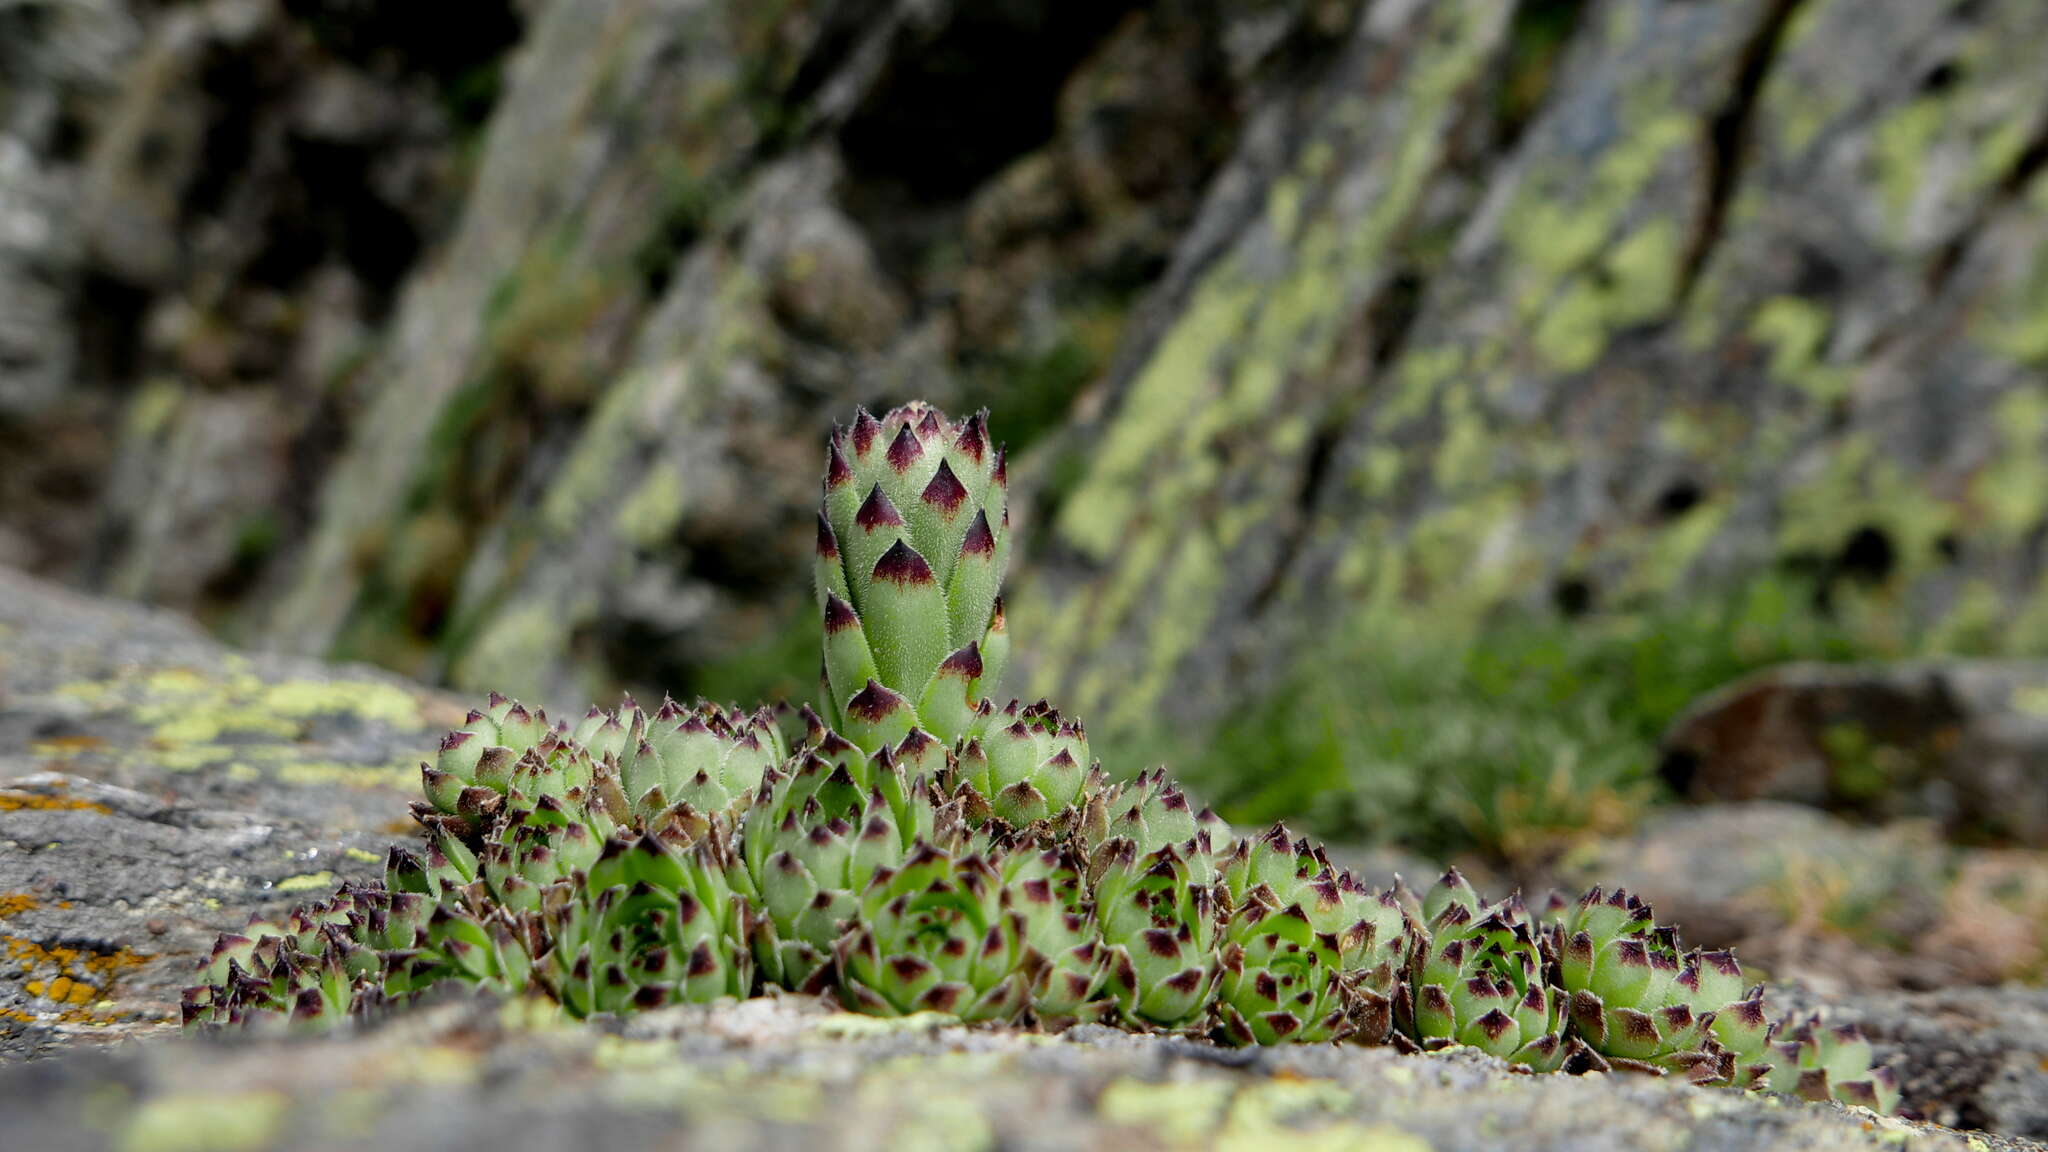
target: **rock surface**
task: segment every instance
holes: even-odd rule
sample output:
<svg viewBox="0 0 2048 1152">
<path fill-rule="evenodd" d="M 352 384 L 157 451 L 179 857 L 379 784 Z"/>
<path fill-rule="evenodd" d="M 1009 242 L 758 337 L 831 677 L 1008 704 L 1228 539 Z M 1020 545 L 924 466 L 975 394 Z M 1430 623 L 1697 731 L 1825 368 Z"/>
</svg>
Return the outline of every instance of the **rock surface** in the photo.
<svg viewBox="0 0 2048 1152">
<path fill-rule="evenodd" d="M 588 1027 L 551 1025 L 527 1011 L 446 996 L 420 1011 L 331 1037 L 179 1037 L 171 1023 L 178 990 L 215 933 L 376 870 L 381 847 L 404 836 L 413 758 L 459 710 L 442 697 L 379 674 L 233 653 L 168 615 L 90 599 L 0 571 L 0 1062 L 0 1088 L 9 1147 L 122 1149 L 533 1148 L 691 1141 L 733 1146 L 902 1147 L 1242 1147 L 1277 1141 L 1400 1152 L 1496 1147 L 1505 1135 L 1528 1149 L 2025 1148 L 2025 1140 L 1970 1135 L 1850 1111 L 1626 1077 L 1527 1077 L 1475 1056 L 1403 1057 L 1386 1050 L 1235 1051 L 1096 1028 L 1053 1037 L 846 1016 L 803 998 L 775 998 Z M 2048 992 L 1966 990 L 1828 1000 L 1830 1008 L 1868 1023 L 1883 1053 L 1907 1060 L 1908 1108 L 2013 1135 L 2048 1135 Z"/>
<path fill-rule="evenodd" d="M 1799 804 L 1755 802 L 1660 811 L 1630 835 L 1583 845 L 1560 862 L 1550 880 L 1573 892 L 1595 883 L 1625 887 L 1652 900 L 1661 917 L 1683 926 L 1689 938 L 1739 947 L 1743 959 L 1782 979 L 1793 979 L 1830 993 L 1901 987 L 1926 988 L 2040 980 L 2048 970 L 2048 853 L 2023 849 L 1962 847 L 1947 843 L 1927 820 L 1876 826 L 1852 824 Z"/>
<path fill-rule="evenodd" d="M 234 0 L 167 6 L 31 1 L 7 6 L 9 92 L 0 259 L 6 370 L 0 552 L 122 593 L 191 608 L 259 646 L 368 659 L 435 680 L 586 698 L 619 685 L 809 677 L 801 547 L 822 425 L 861 399 L 993 403 L 1008 437 L 1040 446 L 1018 463 L 1023 671 L 1102 732 L 1207 721 L 1280 677 L 1324 636 L 1361 644 L 1396 620 L 1460 626 L 1499 605 L 1591 611 L 1795 572 L 1870 643 L 2038 651 L 2048 639 L 2041 558 L 2048 83 L 2032 65 L 2048 19 L 2034 0 L 1777 0 L 1562 3 L 1142 0 L 1083 6 L 872 0 L 467 1 L 451 41 L 382 5 Z"/>
<path fill-rule="evenodd" d="M 385 846 L 407 832 L 406 801 L 417 792 L 417 758 L 462 711 L 439 696 L 380 674 L 228 652 L 188 622 L 134 607 L 94 601 L 0 569 L 0 1056 L 18 1057 L 159 1028 L 177 1017 L 178 997 L 195 960 L 221 931 L 328 891 L 342 878 L 380 874 Z"/>
<path fill-rule="evenodd" d="M 881 1022 L 787 1001 L 759 999 L 740 1006 L 670 1010 L 615 1028 L 521 1031 L 490 1010 L 447 1005 L 365 1033 L 330 1039 L 151 1044 L 85 1058 L 0 1071 L 10 1137 L 46 1149 L 470 1149 L 695 1146 L 853 1149 L 1324 1148 L 1382 1152 L 1454 1152 L 1512 1146 L 1542 1152 L 1796 1148 L 1826 1152 L 1886 1148 L 1926 1152 L 1980 1152 L 2038 1147 L 2022 1140 L 1956 1133 L 1863 1113 L 1635 1078 L 1519 1076 L 1476 1056 L 1403 1057 L 1386 1050 L 1309 1050 L 1246 1054 L 1089 1028 L 1060 1039 L 949 1027 L 935 1020 Z"/>
<path fill-rule="evenodd" d="M 1911 814 L 1940 820 L 1950 833 L 2048 845 L 2048 666 L 2027 662 L 1937 662 L 1878 666 L 1793 665 L 1767 671 L 1724 688 L 1693 706 L 1675 722 L 1664 742 L 1663 774 L 1673 787 L 1697 800 L 1783 799 L 1881 817 Z"/>
<path fill-rule="evenodd" d="M 2044 318 L 2048 316 L 2048 73 L 2019 64 L 2048 36 L 2048 8 L 2027 0 L 1952 5 L 1892 0 L 1628 0 L 1579 6 L 1563 59 L 1525 120 L 1495 87 L 1516 60 L 1508 5 L 1476 2 L 1370 5 L 1263 167 L 1249 165 L 1264 137 L 1252 130 L 1199 218 L 1181 252 L 1190 274 L 1161 288 L 1153 325 L 1130 336 L 1039 563 L 1016 615 L 1040 621 L 1040 687 L 1100 727 L 1167 712 L 1167 725 L 1205 722 L 1329 640 L 1362 647 L 1401 627 L 1455 626 L 1503 605 L 1588 612 L 1791 573 L 1813 583 L 1824 608 L 1877 647 L 1923 642 L 2034 654 L 2048 644 L 2048 585 L 2041 580 Z"/>
<path fill-rule="evenodd" d="M 1007 416 L 1013 441 L 1052 421 L 1106 358 L 1135 292 L 1164 264 L 1271 61 L 1328 40 L 1299 0 L 1240 14 L 1213 3 L 983 4 L 910 0 L 465 2 L 448 38 L 382 4 L 218 0 L 160 10 L 108 0 L 89 7 L 123 30 L 143 65 L 110 56 L 91 77 L 99 102 L 68 94 L 73 134 L 20 130 L 21 173 L 0 166 L 0 190 L 62 209 L 34 231 L 65 263 L 47 286 L 0 247 L 0 293 L 36 289 L 37 391 L 0 416 L 24 463 L 69 483 L 23 481 L 0 512 L 25 562 L 128 595 L 201 611 L 267 648 L 354 655 L 459 684 L 588 697 L 624 681 L 678 684 L 715 654 L 776 643 L 798 613 L 819 431 L 859 401 L 916 394 L 968 406 L 1030 389 Z M 19 46 L 37 77 L 71 61 L 63 37 L 39 33 Z M 22 18 L 66 27 L 73 5 L 35 0 Z"/>
</svg>

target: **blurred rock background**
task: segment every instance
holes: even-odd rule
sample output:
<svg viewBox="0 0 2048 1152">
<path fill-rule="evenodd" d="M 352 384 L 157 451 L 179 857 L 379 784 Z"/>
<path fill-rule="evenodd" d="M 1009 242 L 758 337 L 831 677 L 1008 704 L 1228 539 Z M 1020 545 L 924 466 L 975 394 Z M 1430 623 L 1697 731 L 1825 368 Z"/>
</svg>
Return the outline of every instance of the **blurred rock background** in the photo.
<svg viewBox="0 0 2048 1152">
<path fill-rule="evenodd" d="M 0 564 L 191 614 L 236 645 L 369 663 L 468 692 L 502 688 L 564 710 L 627 688 L 743 698 L 811 692 L 816 628 L 805 583 L 820 434 L 860 402 L 990 406 L 1011 449 L 1021 550 L 1009 617 L 1023 651 L 1009 687 L 1081 715 L 1114 771 L 1165 761 L 1239 822 L 1271 821 L 1534 880 L 1637 868 L 1735 938 L 1798 918 L 1812 950 L 1756 958 L 1871 984 L 1981 982 L 2048 972 L 2048 666 L 2048 459 L 2048 9 L 2035 0 L 1113 0 L 447 0 L 421 12 L 381 0 L 0 0 Z"/>
</svg>

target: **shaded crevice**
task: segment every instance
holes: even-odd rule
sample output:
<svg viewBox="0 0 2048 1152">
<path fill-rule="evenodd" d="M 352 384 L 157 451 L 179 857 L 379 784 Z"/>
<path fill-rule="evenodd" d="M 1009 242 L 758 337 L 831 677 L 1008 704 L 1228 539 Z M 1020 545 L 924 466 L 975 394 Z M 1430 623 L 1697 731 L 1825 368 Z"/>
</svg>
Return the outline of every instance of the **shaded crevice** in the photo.
<svg viewBox="0 0 2048 1152">
<path fill-rule="evenodd" d="M 2043 114 L 2033 137 L 1963 227 L 1937 251 L 1929 264 L 1926 277 L 1927 288 L 1930 296 L 1939 296 L 1947 287 L 1971 246 L 2001 209 L 2021 198 L 2036 177 L 2048 170 L 2048 114 Z"/>
<path fill-rule="evenodd" d="M 1325 487 L 1345 431 L 1362 398 L 1355 392 L 1348 402 L 1340 402 L 1327 414 L 1310 441 L 1294 501 L 1295 516 L 1276 552 L 1275 561 L 1246 606 L 1246 615 L 1257 616 L 1270 606 L 1306 544 L 1313 525 L 1313 513 Z M 1420 315 L 1427 281 L 1419 268 L 1409 264 L 1396 272 L 1371 302 L 1363 326 L 1367 334 L 1368 379 L 1380 379 L 1402 355 L 1414 325 Z"/>
<path fill-rule="evenodd" d="M 1718 245 L 1726 224 L 1727 213 L 1741 179 L 1755 131 L 1755 116 L 1762 90 L 1781 49 L 1787 28 L 1805 0 L 1774 0 L 1742 48 L 1733 88 L 1709 121 L 1702 145 L 1707 176 L 1706 193 L 1680 268 L 1676 298 L 1680 308 L 1688 301 L 1709 256 Z"/>
<path fill-rule="evenodd" d="M 502 91 L 504 61 L 526 32 L 526 6 L 510 0 L 442 0 L 434 6 L 432 18 L 425 19 L 411 6 L 359 0 L 284 0 L 283 9 L 323 50 L 374 75 L 404 74 L 422 77 L 433 84 L 452 119 L 462 128 L 476 130 L 486 121 Z"/>
<path fill-rule="evenodd" d="M 920 44 L 899 46 L 875 88 L 840 131 L 850 177 L 856 182 L 896 183 L 909 204 L 942 204 L 961 200 L 1013 159 L 1051 140 L 1057 127 L 1057 95 L 1069 75 L 1124 14 L 1139 6 L 1132 0 L 1072 7 L 1015 0 L 1005 3 L 964 5 Z"/>
<path fill-rule="evenodd" d="M 1317 494 L 1322 488 L 1342 437 L 1343 424 L 1342 420 L 1328 420 L 1317 429 L 1309 445 L 1296 496 L 1294 520 L 1277 550 L 1274 563 L 1246 606 L 1246 615 L 1257 617 L 1272 603 L 1308 536 Z"/>
<path fill-rule="evenodd" d="M 1509 34 L 1510 51 L 1496 90 L 1494 151 L 1502 157 L 1511 154 L 1538 113 L 1546 106 L 1560 76 L 1562 62 L 1579 29 L 1587 5 L 1577 0 L 1522 0 L 1516 7 Z"/>
<path fill-rule="evenodd" d="M 958 7 L 934 27 L 905 22 L 893 31 L 885 65 L 836 133 L 847 176 L 841 204 L 868 238 L 881 267 L 892 282 L 914 288 L 923 282 L 931 254 L 961 227 L 966 206 L 977 190 L 1016 159 L 1046 145 L 1058 133 L 1059 95 L 1073 74 L 1128 13 L 1142 9 L 1142 0 L 1114 0 L 1098 5 L 1068 6 L 1037 0 L 1002 0 Z"/>
</svg>

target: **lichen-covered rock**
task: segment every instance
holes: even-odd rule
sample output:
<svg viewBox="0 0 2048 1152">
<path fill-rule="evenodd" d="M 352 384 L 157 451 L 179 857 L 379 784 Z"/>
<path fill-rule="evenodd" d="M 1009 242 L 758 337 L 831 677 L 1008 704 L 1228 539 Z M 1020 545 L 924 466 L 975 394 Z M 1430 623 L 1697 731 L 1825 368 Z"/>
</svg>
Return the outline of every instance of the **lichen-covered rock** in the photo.
<svg viewBox="0 0 2048 1152">
<path fill-rule="evenodd" d="M 0 1056 L 16 1057 L 170 1026 L 196 962 L 219 932 L 325 894 L 343 879 L 378 876 L 400 812 L 417 789 L 418 753 L 431 746 L 433 729 L 460 719 L 460 709 L 432 692 L 381 675 L 227 651 L 186 621 L 131 606 L 97 602 L 0 569 Z"/>
<path fill-rule="evenodd" d="M 504 0 L 463 0 L 450 13 L 461 34 L 349 6 L 222 2 L 164 8 L 115 0 L 29 0 L 0 15 L 0 202 L 0 437 L 12 465 L 0 483 L 0 521 L 19 544 L 12 562 L 74 573 L 123 592 L 194 607 L 223 605 L 243 597 L 304 512 L 299 504 L 339 432 L 352 377 L 407 272 L 459 189 L 458 140 L 489 105 L 492 80 L 478 70 L 518 34 L 519 19 Z"/>
<path fill-rule="evenodd" d="M 1021 399 L 1035 427 L 1073 433 L 1018 468 L 1019 508 L 1046 526 L 1019 565 L 1056 630 L 1018 665 L 1109 737 L 1155 720 L 1200 727 L 1301 660 L 1311 631 L 1362 644 L 1395 619 L 1462 628 L 1500 603 L 1599 609 L 1790 567 L 1818 579 L 1834 613 L 1883 642 L 1900 616 L 1933 647 L 2041 647 L 2048 621 L 2031 534 L 2042 521 L 2044 202 L 2040 5 L 1849 0 L 1617 0 L 1581 5 L 1283 0 L 1255 5 L 864 3 L 465 4 L 460 38 L 332 5 L 36 3 L 10 5 L 0 279 L 9 397 L 0 407 L 0 553 L 209 614 L 265 646 L 367 657 L 417 674 L 538 696 L 607 697 L 620 680 L 676 683 L 743 646 L 770 680 L 804 611 L 788 532 L 811 497 L 786 435 L 857 398 Z"/>
<path fill-rule="evenodd" d="M 1168 282 L 1107 388 L 1099 420 L 1080 437 L 1048 549 L 1012 609 L 1056 621 L 1025 685 L 1089 716 L 1095 730 L 1201 723 L 1335 633 L 1360 650 L 1405 627 L 1452 634 L 1501 604 L 1598 611 L 1791 568 L 1817 579 L 1833 613 L 1877 644 L 1912 637 L 2025 652 L 2048 641 L 2048 599 L 2040 575 L 2042 396 L 2048 74 L 2025 64 L 2048 31 L 2048 11 L 2030 0 L 1974 4 L 1637 0 L 1585 5 L 1533 106 L 1500 97 L 1519 60 L 1508 6 L 1475 2 L 1372 6 L 1295 121 L 1274 108 L 1278 148 L 1249 132 L 1182 248 L 1189 276 Z"/>
<path fill-rule="evenodd" d="M 142 1152 L 189 1148 L 542 1149 L 573 1141 L 599 1147 L 713 1143 L 721 1147 L 1028 1149 L 1111 1146 L 1150 1150 L 1284 1146 L 1355 1148 L 1378 1152 L 1457 1152 L 1499 1147 L 1504 1133 L 1531 1152 L 1800 1149 L 1976 1152 L 2037 1147 L 2023 1140 L 1965 1135 L 1857 1111 L 1700 1090 L 1667 1079 L 1521 1076 L 1476 1053 L 1424 1060 L 1383 1050 L 1289 1049 L 1222 1060 L 1200 1045 L 1083 1026 L 1059 1040 L 968 1028 L 932 1015 L 887 1021 L 833 1014 L 815 1001 L 757 1000 L 737 1005 L 673 1009 L 640 1017 L 623 1027 L 559 1029 L 525 1023 L 519 1010 L 458 1002 L 319 1042 L 256 1038 L 205 1044 L 184 1040 L 0 1072 L 11 1138 L 53 1152 L 114 1147 Z"/>
<path fill-rule="evenodd" d="M 1295 0 L 1240 14 L 1204 6 L 860 2 L 459 3 L 445 28 L 368 6 L 245 2 L 161 6 L 29 0 L 4 15 L 0 186 L 10 194 L 0 241 L 0 395 L 0 442 L 20 464 L 0 480 L 0 554 L 141 598 L 197 609 L 265 646 L 370 658 L 407 671 L 539 696 L 607 697 L 620 680 L 678 680 L 708 659 L 752 644 L 776 654 L 801 601 L 788 527 L 811 496 L 785 435 L 853 402 L 916 392 L 977 402 L 1026 392 L 1042 429 L 1106 363 L 1135 293 L 1166 261 L 1271 62 L 1328 43 L 1330 28 L 1294 37 L 1311 12 L 1350 7 Z"/>
</svg>

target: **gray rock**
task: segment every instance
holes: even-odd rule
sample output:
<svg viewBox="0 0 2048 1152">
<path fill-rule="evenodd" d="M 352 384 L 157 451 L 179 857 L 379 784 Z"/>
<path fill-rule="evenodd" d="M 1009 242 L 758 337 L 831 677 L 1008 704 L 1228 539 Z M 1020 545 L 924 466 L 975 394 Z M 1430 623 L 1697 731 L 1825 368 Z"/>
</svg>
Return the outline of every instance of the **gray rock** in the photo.
<svg viewBox="0 0 2048 1152">
<path fill-rule="evenodd" d="M 2036 851 L 1958 846 L 1944 841 L 1926 820 L 1874 826 L 1849 823 L 1808 806 L 1760 801 L 1657 811 L 1630 835 L 1584 845 L 1556 864 L 1540 884 L 1576 892 L 1594 884 L 1626 888 L 1652 901 L 1661 920 L 1680 924 L 1691 943 L 1739 949 L 1744 960 L 1783 980 L 1796 980 L 1832 995 L 1864 990 L 1998 984 L 2013 980 L 2037 980 L 2048 963 L 2048 856 Z"/>
<path fill-rule="evenodd" d="M 1447 1152 L 1513 1147 L 1540 1151 L 1908 1148 L 1930 1152 L 2039 1148 L 2026 1140 L 1963 1134 L 1860 1112 L 1631 1077 L 1525 1077 L 1474 1054 L 1408 1058 L 1384 1049 L 1229 1053 L 1187 1043 L 1083 1028 L 1060 1039 L 951 1026 L 928 1017 L 893 1023 L 828 1013 L 813 1004 L 766 998 L 735 1006 L 670 1010 L 617 1027 L 522 1028 L 515 1013 L 455 1002 L 343 1036 L 313 1039 L 178 1040 L 0 1072 L 11 1137 L 41 1149 L 475 1149 L 708 1145 L 731 1148 L 1218 1148 L 1292 1146 Z"/>
<path fill-rule="evenodd" d="M 1664 738 L 1664 772 L 1670 783 L 1696 800 L 1782 799 L 1881 816 L 1911 815 L 1939 819 L 1951 833 L 2003 838 L 2034 846 L 2048 845 L 2048 664 L 2023 662 L 1951 661 L 1900 665 L 1795 665 L 1768 670 L 1720 690 L 1686 710 Z"/>
<path fill-rule="evenodd" d="M 197 611 L 240 639 L 278 650 L 356 655 L 424 677 L 574 700 L 627 684 L 680 683 L 737 648 L 765 651 L 772 679 L 805 620 L 802 572 L 819 432 L 855 404 L 911 396 L 1007 407 L 1018 439 L 1050 424 L 1109 357 L 1123 314 L 1172 253 L 1257 93 L 1329 51 L 1356 4 L 1153 5 L 1119 20 L 1120 6 L 821 0 L 784 11 L 738 0 L 552 4 L 464 0 L 455 39 L 365 5 L 217 2 L 140 9 L 90 116 L 76 119 L 77 178 L 17 184 L 69 269 L 53 286 L 0 254 L 0 295 L 38 293 L 36 308 L 0 309 L 0 328 L 33 334 L 40 391 L 0 421 L 0 442 L 23 464 L 0 481 L 0 550 L 104 590 Z M 8 41 L 41 68 L 59 53 L 29 37 Z M 32 149 L 37 174 L 55 147 Z"/>
<path fill-rule="evenodd" d="M 1907 639 L 2030 653 L 2048 636 L 2038 540 L 2044 488 L 2029 470 L 2041 451 L 2039 307 L 2048 77 L 2020 63 L 2048 33 L 2048 11 L 2028 0 L 1979 4 L 1623 0 L 1587 6 L 1526 119 L 1497 86 L 1520 62 L 1499 4 L 1373 5 L 1281 139 L 1278 165 L 1225 169 L 1199 219 L 1203 261 L 1164 301 L 1157 327 L 1131 333 L 1097 421 L 1074 445 L 1079 466 L 1012 615 L 1033 620 L 1040 688 L 1105 730 L 1206 723 L 1333 645 L 1359 650 L 1416 632 L 1456 639 L 1495 609 L 1623 609 L 1792 577 L 1812 586 L 1785 614 L 1799 620 L 1816 594 L 1867 645 Z"/>
<path fill-rule="evenodd" d="M 416 792 L 418 756 L 433 746 L 434 732 L 463 713 L 442 697 L 376 673 L 230 652 L 181 619 L 131 606 L 99 602 L 0 569 L 0 1056 L 21 1056 L 161 1029 L 176 1018 L 179 993 L 216 934 L 331 890 L 341 879 L 380 874 L 384 850 L 406 827 L 405 804 Z"/>
</svg>

